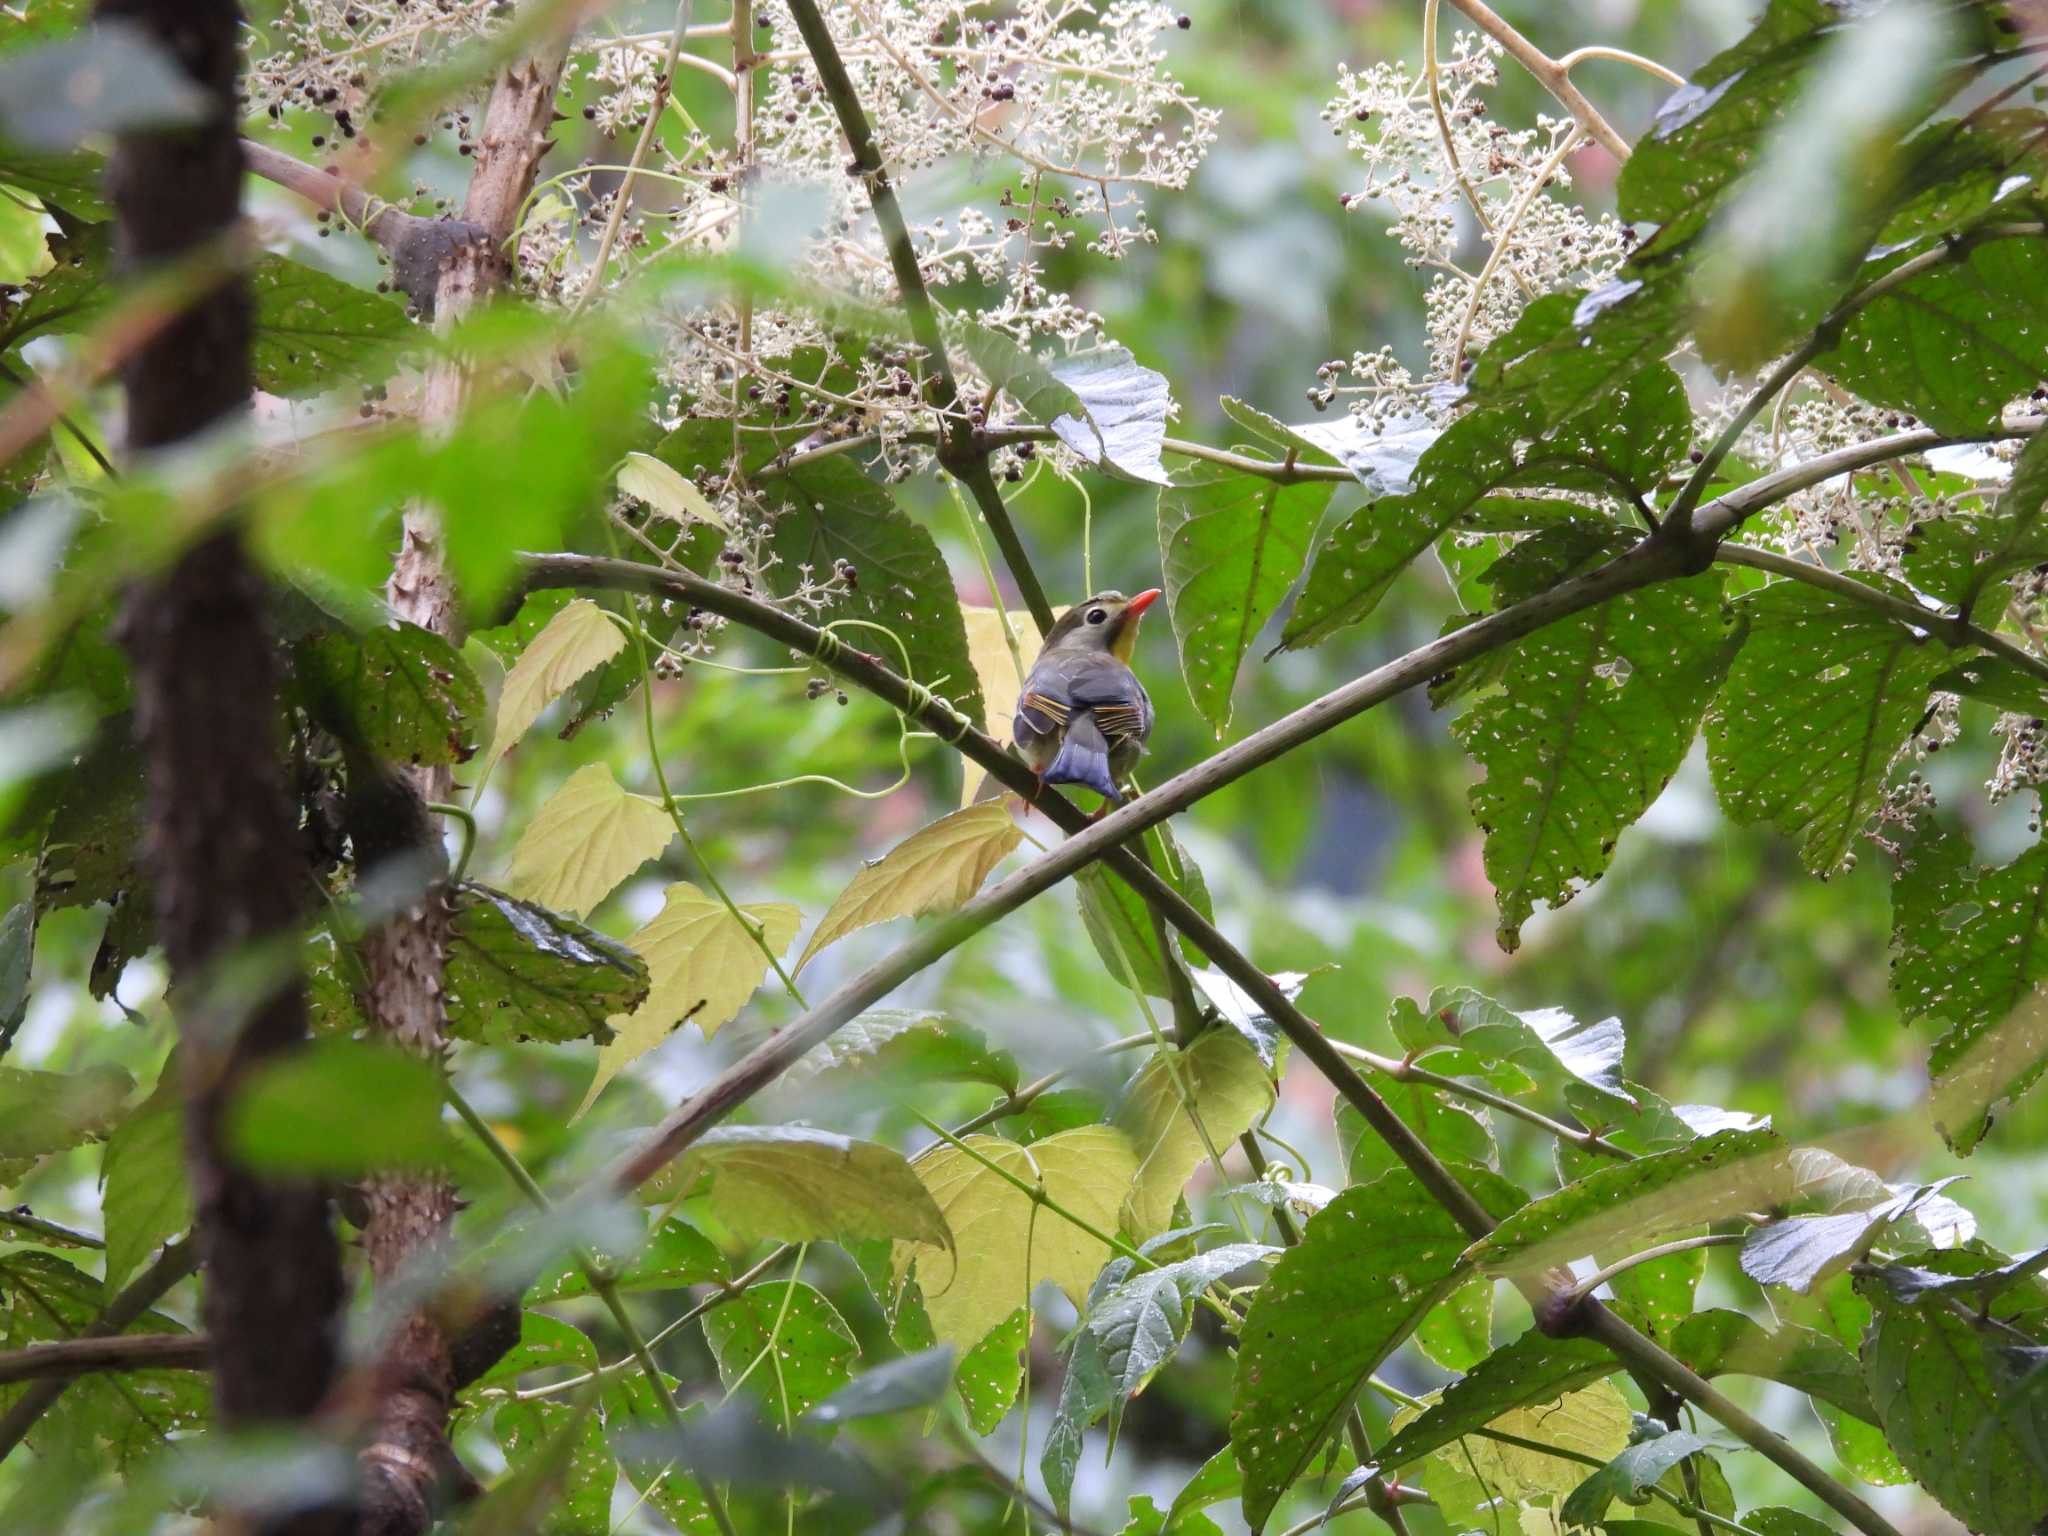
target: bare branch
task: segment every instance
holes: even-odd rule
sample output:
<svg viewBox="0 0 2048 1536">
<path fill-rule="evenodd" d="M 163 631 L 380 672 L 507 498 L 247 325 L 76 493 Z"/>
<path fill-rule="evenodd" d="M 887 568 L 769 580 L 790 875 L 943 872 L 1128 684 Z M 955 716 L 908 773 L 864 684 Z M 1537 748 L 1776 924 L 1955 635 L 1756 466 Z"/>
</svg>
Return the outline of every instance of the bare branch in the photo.
<svg viewBox="0 0 2048 1536">
<path fill-rule="evenodd" d="M 1622 162 L 1630 158 L 1631 148 L 1571 80 L 1567 66 L 1545 54 L 1482 0 L 1450 0 L 1451 4 L 1516 58 L 1574 118 L 1582 130 Z"/>
<path fill-rule="evenodd" d="M 31 1380 L 66 1380 L 83 1374 L 159 1369 L 204 1370 L 208 1360 L 209 1340 L 202 1334 L 140 1334 L 76 1339 L 32 1344 L 17 1350 L 0 1353 L 0 1385 Z"/>
</svg>

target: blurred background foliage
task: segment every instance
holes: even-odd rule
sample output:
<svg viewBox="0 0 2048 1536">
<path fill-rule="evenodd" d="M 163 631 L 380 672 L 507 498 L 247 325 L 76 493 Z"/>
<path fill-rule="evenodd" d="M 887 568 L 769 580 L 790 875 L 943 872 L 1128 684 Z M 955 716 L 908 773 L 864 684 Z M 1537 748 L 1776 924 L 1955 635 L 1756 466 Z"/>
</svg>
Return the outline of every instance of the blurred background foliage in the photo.
<svg viewBox="0 0 2048 1536">
<path fill-rule="evenodd" d="M 1825 883 L 1804 876 L 1789 845 L 1767 826 L 1731 826 L 1714 806 L 1701 747 L 1621 847 L 1607 877 L 1562 911 L 1538 914 L 1516 955 L 1502 953 L 1465 794 L 1475 772 L 1423 695 L 1410 693 L 1199 803 L 1174 829 L 1205 871 L 1220 924 L 1267 968 L 1313 971 L 1303 1003 L 1334 1037 L 1390 1050 L 1390 1001 L 1464 983 L 1514 1005 L 1625 1023 L 1630 1076 L 1671 1100 L 1765 1113 L 1799 1143 L 1857 1130 L 1856 1158 L 1890 1177 L 1969 1172 L 1983 1237 L 2010 1252 L 2030 1247 L 2048 1218 L 2048 1095 L 2022 1101 L 1965 1169 L 1918 1118 L 1927 1041 L 1901 1025 L 1886 992 L 1889 870 L 1875 857 Z M 1186 193 L 1149 199 L 1160 239 L 1114 267 L 1075 252 L 1048 254 L 1048 279 L 1103 316 L 1106 333 L 1174 381 L 1178 436 L 1228 445 L 1235 430 L 1215 401 L 1232 394 L 1287 420 L 1303 420 L 1317 364 L 1387 343 L 1421 371 L 1420 287 L 1371 205 L 1343 206 L 1356 167 L 1320 116 L 1338 64 L 1419 56 L 1419 5 L 1368 0 L 1185 0 L 1193 25 L 1172 42 L 1172 68 L 1221 116 L 1220 137 Z M 897 721 L 872 699 L 807 694 L 805 674 L 754 676 L 694 664 L 657 690 L 660 755 L 679 795 L 716 796 L 804 771 L 880 788 L 896 776 Z M 1130 995 L 1105 976 L 1064 886 L 979 937 L 892 1001 L 949 1010 L 1014 1055 L 1026 1080 L 1146 1026 Z M 674 1104 L 712 1068 L 791 1016 L 789 1002 L 767 987 L 712 1045 L 690 1025 L 615 1081 L 581 1121 L 570 1120 L 592 1074 L 593 1047 L 463 1047 L 456 1080 L 530 1168 L 557 1185 Z M 794 901 L 813 921 L 859 866 L 958 803 L 959 762 L 938 743 L 916 741 L 908 784 L 873 801 L 811 783 L 687 804 L 698 846 L 739 901 Z M 88 986 L 106 911 L 65 907 L 36 930 L 33 989 L 9 1064 L 68 1072 L 109 1064 L 152 1083 L 173 1041 L 158 961 L 140 959 L 97 1001 Z M 1076 1519 L 1114 1529 L 1131 1492 L 1169 1499 L 1222 1438 L 1231 1387 L 1223 1348 L 1199 1326 L 1180 1363 L 1133 1403 L 1111 1464 L 1083 1458 Z M 1160 579 L 1152 492 L 1094 475 L 1086 491 L 1044 474 L 1015 496 L 1012 508 L 1056 604 L 1084 593 L 1083 527 L 1096 586 L 1137 590 Z M 1245 666 L 1231 732 L 1241 734 L 1434 637 L 1457 605 L 1447 578 L 1428 560 L 1400 581 L 1369 621 L 1319 648 Z M 629 789 L 652 787 L 633 710 L 564 733 L 560 705 L 490 780 L 473 872 L 501 876 L 519 829 L 574 769 L 602 760 Z M 1551 49 L 1599 39 L 1685 69 L 1740 36 L 1749 21 L 1742 0 L 1597 0 L 1578 6 L 1506 3 L 1502 13 Z M 2026 843 L 2025 810 L 1984 800 L 1992 753 L 1976 728 L 1930 769 L 1944 816 L 1967 827 L 1987 863 Z M 820 1104 L 786 1091 L 761 1112 L 906 1144 L 924 1139 L 908 1110 L 951 1123 L 987 1107 L 988 1089 L 953 1084 L 922 1091 L 916 1104 Z M 1165 623 L 1141 636 L 1137 664 L 1159 708 L 1143 779 L 1154 783 L 1214 750 L 1214 737 L 1189 704 Z M 284 192 L 252 185 L 254 206 L 283 250 L 360 284 L 378 275 L 366 245 L 328 233 Z M 1329 1087 L 1310 1072 L 1293 1072 L 1272 1125 L 1326 1182 L 1342 1183 Z M 100 1148 L 46 1159 L 12 1194 L 44 1216 L 98 1228 Z M 939 540 L 966 601 L 992 602 L 948 491 L 927 475 L 895 492 Z M 1666 91 L 1645 73 L 1595 60 L 1579 79 L 1625 136 L 1640 133 Z M 697 874 L 675 848 L 592 915 L 597 927 L 622 936 L 657 911 L 663 886 Z M 821 1250 L 806 1269 L 866 1345 L 887 1330 L 854 1266 Z M 1040 1107 L 1044 1127 L 1100 1116 L 1126 1064 L 1096 1057 Z M 814 997 L 893 945 L 901 930 L 882 927 L 836 945 L 802 977 Z M 1549 1140 L 1502 1120 L 1504 1171 L 1535 1188 L 1551 1179 Z M 1057 1309 L 1033 1347 L 1032 1461 L 1049 1424 Z M 1500 119 L 1522 124 L 1556 110 L 1531 79 L 1509 65 L 1495 99 Z M 554 166 L 615 155 L 569 95 Z M 502 1179 L 481 1163 L 464 1180 L 478 1231 L 516 1206 Z M 1712 1253 L 1706 1293 L 1753 1311 L 1767 1304 L 1725 1251 Z M 1579 198 L 1609 208 L 1613 163 L 1595 146 L 1574 157 Z M 1782 1478 L 1747 1456 L 1727 1464 L 1742 1501 L 1783 1497 Z M 413 174 L 457 196 L 468 162 L 437 147 L 414 158 Z M 684 1381 L 709 1379 L 712 1365 L 691 1330 L 664 1347 L 664 1363 Z M 707 127 L 731 111 L 715 84 L 686 73 L 677 91 Z M 612 1359 L 622 1343 L 592 1301 L 562 1305 Z M 311 112 L 286 121 L 280 145 L 310 155 L 330 121 Z M 775 668 L 788 658 L 736 635 L 719 659 Z M 18 1495 L 37 1467 L 20 1456 L 0 1468 L 0 1502 Z M 1945 1519 L 1910 1491 L 1889 1507 L 1933 1530 Z M 619 6 L 622 27 L 665 26 L 667 6 Z M 1393 1379 L 1418 1392 L 1443 1379 L 1405 1355 Z M 1015 1419 L 988 1453 L 1016 1465 Z M 1824 1455 L 1818 1423 L 1794 1437 Z M 15 866 L 0 908 L 27 889 Z M 1332 524 L 1359 500 L 1340 490 Z"/>
</svg>

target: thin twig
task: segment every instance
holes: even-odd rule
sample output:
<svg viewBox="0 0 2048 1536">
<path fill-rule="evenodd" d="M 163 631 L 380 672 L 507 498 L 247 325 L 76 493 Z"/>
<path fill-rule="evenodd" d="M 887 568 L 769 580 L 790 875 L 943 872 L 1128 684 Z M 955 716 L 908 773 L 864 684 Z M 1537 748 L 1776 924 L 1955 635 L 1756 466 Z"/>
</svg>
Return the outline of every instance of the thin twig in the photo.
<svg viewBox="0 0 2048 1536">
<path fill-rule="evenodd" d="M 1712 1247 L 1741 1245 L 1746 1239 L 1746 1234 L 1714 1234 L 1710 1233 L 1671 1241 L 1629 1255 L 1604 1267 L 1577 1284 L 1576 1293 L 1580 1298 L 1589 1297 L 1620 1275 L 1635 1267 L 1677 1254 Z"/>
<path fill-rule="evenodd" d="M 1619 160 L 1628 160 L 1631 146 L 1611 127 L 1593 104 L 1572 82 L 1564 65 L 1541 51 L 1520 32 L 1480 0 L 1450 0 L 1455 7 L 1517 59 L 1572 116 L 1582 128 Z"/>
</svg>

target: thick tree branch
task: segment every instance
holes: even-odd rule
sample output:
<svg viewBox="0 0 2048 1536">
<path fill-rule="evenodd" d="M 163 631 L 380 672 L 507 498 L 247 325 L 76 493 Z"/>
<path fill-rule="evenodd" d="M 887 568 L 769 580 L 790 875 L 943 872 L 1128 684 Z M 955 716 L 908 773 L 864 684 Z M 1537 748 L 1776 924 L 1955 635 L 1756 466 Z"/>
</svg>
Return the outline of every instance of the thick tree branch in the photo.
<svg viewBox="0 0 2048 1536">
<path fill-rule="evenodd" d="M 0 1354 L 0 1385 L 32 1380 L 60 1382 L 84 1374 L 160 1369 L 204 1370 L 209 1357 L 210 1341 L 201 1334 L 144 1334 L 113 1337 L 92 1337 L 35 1344 Z"/>
</svg>

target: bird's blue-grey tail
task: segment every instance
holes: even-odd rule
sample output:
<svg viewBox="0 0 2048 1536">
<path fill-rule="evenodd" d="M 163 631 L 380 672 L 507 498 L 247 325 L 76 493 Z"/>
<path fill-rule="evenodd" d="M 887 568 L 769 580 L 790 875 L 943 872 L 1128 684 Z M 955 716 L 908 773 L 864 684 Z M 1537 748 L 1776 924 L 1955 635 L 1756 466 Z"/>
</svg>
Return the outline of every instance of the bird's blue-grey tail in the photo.
<svg viewBox="0 0 2048 1536">
<path fill-rule="evenodd" d="M 1076 715 L 1069 725 L 1058 753 L 1044 774 L 1045 782 L 1053 784 L 1076 784 L 1091 788 L 1112 801 L 1119 798 L 1111 773 L 1108 743 L 1091 714 L 1084 712 Z"/>
</svg>

